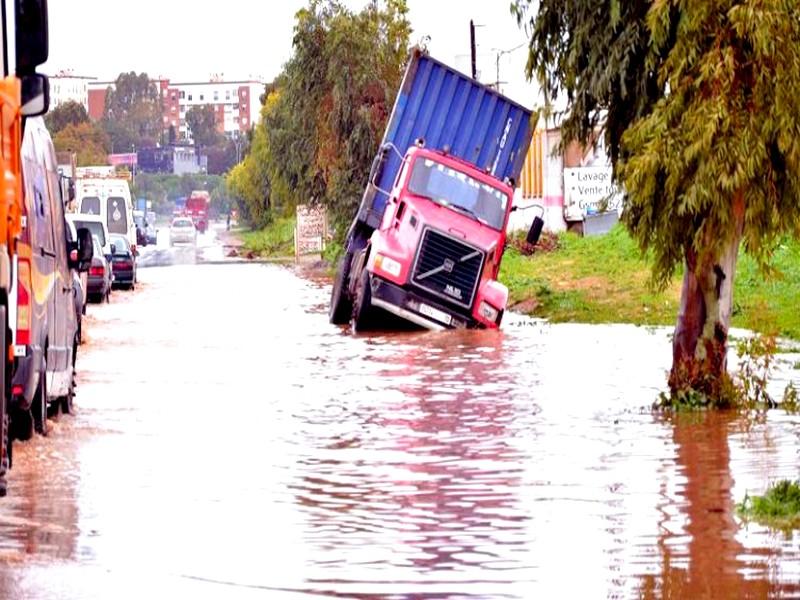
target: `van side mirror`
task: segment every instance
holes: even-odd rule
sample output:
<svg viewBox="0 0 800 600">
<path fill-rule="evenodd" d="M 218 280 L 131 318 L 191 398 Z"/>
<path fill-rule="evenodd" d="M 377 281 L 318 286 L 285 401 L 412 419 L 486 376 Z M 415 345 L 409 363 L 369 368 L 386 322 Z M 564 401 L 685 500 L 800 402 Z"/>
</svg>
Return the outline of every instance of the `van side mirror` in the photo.
<svg viewBox="0 0 800 600">
<path fill-rule="evenodd" d="M 116 246 L 115 244 L 111 244 L 110 246 L 110 250 L 112 255 L 116 254 Z"/>
<path fill-rule="evenodd" d="M 90 267 L 93 254 L 93 238 L 91 232 L 88 228 L 79 228 L 77 231 L 78 242 L 77 243 L 77 264 L 73 266 L 79 271 L 82 272 L 88 271 Z"/>
<path fill-rule="evenodd" d="M 18 0 L 14 3 L 16 10 L 16 66 L 18 75 L 29 75 L 34 73 L 37 66 L 44 64 L 48 60 L 49 54 L 48 15 L 47 0 Z"/>
<path fill-rule="evenodd" d="M 21 94 L 22 106 L 21 111 L 23 116 L 28 117 L 40 116 L 44 114 L 48 111 L 50 102 L 49 83 L 48 78 L 44 75 L 33 73 L 35 74 L 24 75 L 21 80 Z"/>
</svg>

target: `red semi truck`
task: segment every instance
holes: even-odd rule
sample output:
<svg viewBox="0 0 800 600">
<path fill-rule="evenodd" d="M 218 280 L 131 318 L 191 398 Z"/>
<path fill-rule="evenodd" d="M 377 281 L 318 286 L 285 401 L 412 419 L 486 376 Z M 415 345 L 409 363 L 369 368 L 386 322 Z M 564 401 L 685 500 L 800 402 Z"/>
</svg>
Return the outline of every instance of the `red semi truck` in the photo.
<svg viewBox="0 0 800 600">
<path fill-rule="evenodd" d="M 185 208 L 185 215 L 191 218 L 196 228 L 200 233 L 204 233 L 208 227 L 208 213 L 210 201 L 210 194 L 206 191 L 193 191 L 186 201 Z"/>
<path fill-rule="evenodd" d="M 506 227 L 511 210 L 515 181 L 519 176 L 532 135 L 531 112 L 415 49 L 410 61 L 379 152 L 374 162 L 369 181 L 359 212 L 350 228 L 332 294 L 329 316 L 332 323 L 351 323 L 356 331 L 375 327 L 385 311 L 427 329 L 499 327 L 508 301 L 508 290 L 497 278 L 506 243 Z M 543 222 L 535 218 L 528 240 L 537 241 Z"/>
</svg>

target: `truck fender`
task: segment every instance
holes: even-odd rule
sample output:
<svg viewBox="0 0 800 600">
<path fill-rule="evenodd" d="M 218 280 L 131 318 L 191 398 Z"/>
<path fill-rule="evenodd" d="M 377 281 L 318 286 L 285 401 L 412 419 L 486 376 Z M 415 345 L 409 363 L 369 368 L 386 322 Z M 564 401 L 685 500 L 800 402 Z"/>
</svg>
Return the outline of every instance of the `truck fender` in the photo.
<svg viewBox="0 0 800 600">
<path fill-rule="evenodd" d="M 481 284 L 479 290 L 477 306 L 479 306 L 481 301 L 485 301 L 500 311 L 505 310 L 508 301 L 509 293 L 508 288 L 503 284 L 496 280 L 486 279 Z"/>
</svg>

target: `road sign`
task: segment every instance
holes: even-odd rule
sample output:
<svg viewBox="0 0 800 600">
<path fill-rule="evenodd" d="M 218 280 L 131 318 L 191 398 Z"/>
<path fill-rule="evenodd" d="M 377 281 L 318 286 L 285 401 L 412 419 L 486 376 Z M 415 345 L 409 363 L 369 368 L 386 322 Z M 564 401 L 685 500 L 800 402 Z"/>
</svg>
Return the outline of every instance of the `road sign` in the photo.
<svg viewBox="0 0 800 600">
<path fill-rule="evenodd" d="M 298 205 L 296 211 L 296 223 L 294 239 L 296 257 L 307 254 L 321 253 L 324 249 L 328 231 L 326 210 L 320 206 Z"/>
</svg>

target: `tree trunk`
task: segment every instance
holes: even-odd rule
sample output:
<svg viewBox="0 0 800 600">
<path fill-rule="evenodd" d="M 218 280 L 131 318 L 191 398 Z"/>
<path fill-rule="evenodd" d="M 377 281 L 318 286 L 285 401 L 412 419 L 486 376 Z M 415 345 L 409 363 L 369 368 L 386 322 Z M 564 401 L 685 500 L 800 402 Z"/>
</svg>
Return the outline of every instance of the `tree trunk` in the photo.
<svg viewBox="0 0 800 600">
<path fill-rule="evenodd" d="M 672 392 L 694 390 L 717 400 L 721 397 L 723 385 L 727 378 L 727 342 L 732 313 L 734 280 L 739 248 L 744 224 L 744 194 L 738 193 L 733 202 L 734 229 L 717 256 L 699 254 L 691 248 L 687 253 L 680 308 L 673 343 L 673 362 L 669 383 Z"/>
</svg>

